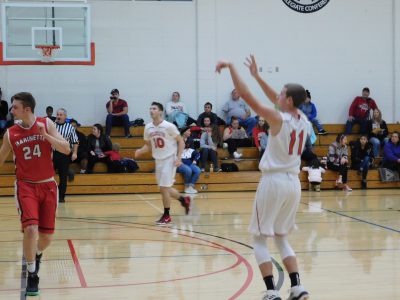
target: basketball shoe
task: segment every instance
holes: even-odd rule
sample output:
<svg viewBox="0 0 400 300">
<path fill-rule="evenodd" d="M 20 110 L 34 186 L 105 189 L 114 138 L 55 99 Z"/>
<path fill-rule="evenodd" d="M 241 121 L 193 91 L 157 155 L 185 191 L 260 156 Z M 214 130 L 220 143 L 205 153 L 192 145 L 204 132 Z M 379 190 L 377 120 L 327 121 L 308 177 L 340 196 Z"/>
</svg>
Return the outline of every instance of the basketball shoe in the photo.
<svg viewBox="0 0 400 300">
<path fill-rule="evenodd" d="M 183 201 L 181 201 L 181 205 L 185 208 L 185 212 L 186 216 L 188 213 L 189 215 L 190 209 L 191 198 L 189 196 L 185 196 L 184 198 L 183 196 Z"/>
<path fill-rule="evenodd" d="M 261 299 L 264 300 L 281 300 L 283 299 L 279 296 L 279 292 L 276 290 L 267 290 L 267 291 L 263 298 Z"/>
<path fill-rule="evenodd" d="M 308 300 L 309 298 L 309 294 L 304 288 L 302 285 L 297 285 L 299 286 L 295 286 L 291 287 L 290 292 L 289 298 L 286 300 Z"/>
<path fill-rule="evenodd" d="M 39 286 L 38 288 L 39 282 L 39 278 L 37 274 L 38 273 L 32 273 L 28 272 L 27 284 L 26 291 L 26 295 L 29 296 L 35 296 L 39 295 Z"/>
<path fill-rule="evenodd" d="M 162 215 L 160 219 L 156 221 L 156 225 L 163 226 L 167 225 L 167 224 L 171 223 L 172 220 L 170 216 L 168 215 Z"/>
</svg>

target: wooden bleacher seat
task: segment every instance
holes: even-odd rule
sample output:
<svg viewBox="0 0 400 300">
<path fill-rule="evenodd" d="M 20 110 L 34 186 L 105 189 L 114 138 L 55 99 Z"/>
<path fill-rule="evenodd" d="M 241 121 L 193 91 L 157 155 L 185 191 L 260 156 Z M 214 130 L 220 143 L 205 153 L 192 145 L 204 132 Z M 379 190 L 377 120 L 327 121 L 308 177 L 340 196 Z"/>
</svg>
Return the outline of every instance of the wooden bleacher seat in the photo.
<svg viewBox="0 0 400 300">
<path fill-rule="evenodd" d="M 155 166 L 150 152 L 137 161 L 140 168 L 136 174 L 106 174 L 106 164 L 96 163 L 94 170 L 95 174 L 85 175 L 77 174 L 74 181 L 68 184 L 67 194 L 144 193 L 157 192 L 158 188 L 155 181 L 154 170 Z M 228 158 L 230 153 L 225 149 L 218 149 L 219 163 L 229 163 L 233 162 L 238 165 L 240 172 L 226 173 L 202 173 L 196 186 L 197 190 L 216 191 L 255 191 L 261 174 L 258 170 L 259 154 L 255 146 L 246 148 L 239 148 L 239 152 L 243 153 L 243 157 L 239 162 Z M 129 139 L 124 138 L 123 128 L 113 127 L 111 135 L 112 142 L 121 144 L 121 155 L 125 157 L 134 158 L 134 151 L 143 145 L 143 135 L 144 127 L 131 127 L 131 133 L 134 137 Z M 6 162 L 0 169 L 0 196 L 13 195 L 14 191 L 15 171 L 11 153 L 7 158 Z M 328 147 L 335 139 L 337 134 L 344 132 L 345 126 L 341 124 L 324 124 L 325 129 L 330 133 L 323 136 L 318 136 L 313 151 L 320 157 L 327 155 Z M 370 170 L 368 177 L 368 188 L 391 188 L 400 187 L 400 182 L 384 183 L 380 182 L 378 170 Z M 322 189 L 331 189 L 335 187 L 336 173 L 328 170 L 321 185 Z M 353 188 L 360 188 L 361 177 L 355 171 L 349 170 L 349 185 Z M 301 172 L 300 177 L 303 189 L 308 189 L 307 172 Z M 183 183 L 182 176 L 176 175 L 176 187 L 183 192 Z M 389 132 L 396 130 L 400 132 L 400 124 L 388 124 Z M 91 126 L 79 127 L 80 131 L 87 135 L 91 133 Z M 360 135 L 357 134 L 348 135 L 348 141 L 356 140 Z M 79 167 L 75 164 L 70 165 L 78 174 Z"/>
</svg>

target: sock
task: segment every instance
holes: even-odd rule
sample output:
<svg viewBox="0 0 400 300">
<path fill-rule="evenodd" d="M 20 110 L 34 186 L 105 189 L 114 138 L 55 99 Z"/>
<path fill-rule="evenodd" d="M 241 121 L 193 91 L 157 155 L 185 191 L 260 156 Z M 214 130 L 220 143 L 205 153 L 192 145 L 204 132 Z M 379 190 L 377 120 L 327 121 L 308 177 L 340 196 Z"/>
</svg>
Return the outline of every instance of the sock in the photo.
<svg viewBox="0 0 400 300">
<path fill-rule="evenodd" d="M 42 252 L 38 250 L 37 249 L 36 255 L 38 255 L 38 256 L 42 254 Z"/>
<path fill-rule="evenodd" d="M 169 216 L 169 214 L 170 208 L 164 208 L 164 216 Z"/>
<path fill-rule="evenodd" d="M 36 268 L 36 261 L 32 261 L 34 262 L 27 262 L 27 269 L 29 273 L 34 273 Z"/>
<path fill-rule="evenodd" d="M 181 204 L 184 204 L 185 200 L 183 196 L 181 196 L 178 198 L 178 202 L 179 200 Z"/>
<path fill-rule="evenodd" d="M 275 286 L 274 279 L 272 275 L 264 277 L 264 281 L 267 288 L 267 290 L 275 290 Z"/>
<path fill-rule="evenodd" d="M 290 273 L 289 275 L 291 282 L 291 287 L 300 285 L 300 280 L 299 273 L 297 272 L 292 272 L 294 273 Z"/>
</svg>

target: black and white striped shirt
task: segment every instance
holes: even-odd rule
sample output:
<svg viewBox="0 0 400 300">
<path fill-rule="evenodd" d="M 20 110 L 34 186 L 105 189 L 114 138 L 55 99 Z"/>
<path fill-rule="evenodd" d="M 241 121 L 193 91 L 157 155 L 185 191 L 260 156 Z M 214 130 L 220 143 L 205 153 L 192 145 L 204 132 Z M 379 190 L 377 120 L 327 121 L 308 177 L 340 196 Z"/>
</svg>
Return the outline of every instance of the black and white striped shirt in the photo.
<svg viewBox="0 0 400 300">
<path fill-rule="evenodd" d="M 55 123 L 57 131 L 61 134 L 64 139 L 70 143 L 71 147 L 72 147 L 73 144 L 78 144 L 78 142 L 79 140 L 74 127 L 69 123 L 58 124 L 57 122 Z"/>
</svg>

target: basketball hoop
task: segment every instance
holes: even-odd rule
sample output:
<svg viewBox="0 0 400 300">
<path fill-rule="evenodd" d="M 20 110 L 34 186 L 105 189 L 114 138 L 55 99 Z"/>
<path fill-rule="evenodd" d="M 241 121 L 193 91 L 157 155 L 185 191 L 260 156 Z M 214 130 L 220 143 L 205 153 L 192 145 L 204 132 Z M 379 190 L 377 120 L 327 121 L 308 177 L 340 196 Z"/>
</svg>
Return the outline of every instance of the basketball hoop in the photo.
<svg viewBox="0 0 400 300">
<path fill-rule="evenodd" d="M 42 60 L 40 61 L 47 63 L 54 62 L 54 57 L 56 53 L 60 50 L 60 46 L 58 45 L 36 45 L 35 48 L 39 50 L 39 54 L 42 56 Z"/>
</svg>

